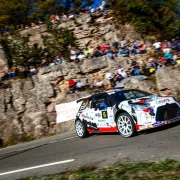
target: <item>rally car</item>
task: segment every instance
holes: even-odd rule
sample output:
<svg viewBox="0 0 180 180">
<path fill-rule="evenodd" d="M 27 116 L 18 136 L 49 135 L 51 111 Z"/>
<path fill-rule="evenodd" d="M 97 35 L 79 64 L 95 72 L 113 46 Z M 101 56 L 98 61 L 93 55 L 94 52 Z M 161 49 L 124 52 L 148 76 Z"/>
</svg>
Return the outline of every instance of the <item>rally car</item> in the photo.
<svg viewBox="0 0 180 180">
<path fill-rule="evenodd" d="M 153 95 L 149 93 L 138 90 L 132 89 L 113 89 L 108 91 L 77 100 L 78 104 L 81 100 L 82 103 L 76 117 L 75 122 L 75 128 L 77 135 L 81 138 L 86 137 L 89 133 L 114 132 L 119 132 L 123 137 L 127 138 L 133 136 L 136 132 L 156 127 L 165 125 L 180 120 L 180 106 L 178 102 L 172 97 L 165 97 L 161 96 Z"/>
</svg>

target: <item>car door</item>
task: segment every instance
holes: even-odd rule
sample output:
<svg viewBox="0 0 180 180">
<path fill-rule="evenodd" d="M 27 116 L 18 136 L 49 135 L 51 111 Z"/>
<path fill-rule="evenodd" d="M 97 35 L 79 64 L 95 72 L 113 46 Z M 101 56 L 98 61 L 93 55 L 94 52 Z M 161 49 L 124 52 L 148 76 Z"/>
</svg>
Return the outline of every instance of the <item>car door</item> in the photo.
<svg viewBox="0 0 180 180">
<path fill-rule="evenodd" d="M 92 103 L 92 99 L 86 99 L 82 104 L 80 108 L 80 119 L 83 121 L 87 128 L 88 128 L 92 130 L 97 130 L 98 128 L 96 123 L 95 122 L 94 111 L 94 107 L 93 109 L 91 105 Z"/>
<path fill-rule="evenodd" d="M 92 105 L 93 110 L 94 108 L 94 114 L 95 120 L 94 120 L 97 125 L 98 128 L 107 128 L 112 126 L 113 123 L 114 125 L 114 107 L 109 103 L 108 96 L 106 95 L 98 95 L 100 96 L 96 96 L 93 100 Z"/>
</svg>

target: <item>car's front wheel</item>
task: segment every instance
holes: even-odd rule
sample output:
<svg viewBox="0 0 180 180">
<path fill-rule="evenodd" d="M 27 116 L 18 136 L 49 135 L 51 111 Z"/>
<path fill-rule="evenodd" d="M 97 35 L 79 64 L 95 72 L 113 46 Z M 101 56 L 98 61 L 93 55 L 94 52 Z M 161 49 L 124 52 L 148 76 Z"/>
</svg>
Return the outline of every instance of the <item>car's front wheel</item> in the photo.
<svg viewBox="0 0 180 180">
<path fill-rule="evenodd" d="M 128 113 L 124 112 L 125 113 L 121 113 L 117 118 L 117 122 L 116 120 L 118 130 L 120 134 L 121 135 L 126 138 L 131 137 L 136 133 L 136 130 L 134 122 L 132 118 Z"/>
<path fill-rule="evenodd" d="M 84 138 L 88 136 L 88 132 L 84 124 L 81 120 L 77 120 L 75 123 L 76 134 L 81 138 Z"/>
</svg>

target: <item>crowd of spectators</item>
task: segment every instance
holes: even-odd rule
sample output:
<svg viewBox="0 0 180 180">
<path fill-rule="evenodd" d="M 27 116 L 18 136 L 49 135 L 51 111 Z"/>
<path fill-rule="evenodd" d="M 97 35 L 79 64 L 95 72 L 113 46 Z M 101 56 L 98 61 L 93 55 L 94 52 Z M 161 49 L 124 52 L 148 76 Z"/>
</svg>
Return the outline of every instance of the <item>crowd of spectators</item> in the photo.
<svg viewBox="0 0 180 180">
<path fill-rule="evenodd" d="M 93 58 L 95 59 L 102 56 L 106 56 L 115 61 L 118 56 L 128 57 L 129 59 L 127 61 L 128 67 L 125 69 L 120 65 L 117 72 L 109 72 L 105 75 L 105 79 L 108 80 L 111 85 L 111 87 L 115 87 L 117 83 L 130 76 L 134 76 L 143 75 L 149 76 L 155 73 L 158 68 L 169 66 L 180 65 L 180 38 L 176 37 L 175 39 L 169 40 L 160 41 L 156 40 L 153 42 L 147 44 L 141 41 L 137 40 L 125 40 L 110 42 L 104 42 L 96 46 L 92 45 L 83 49 L 81 49 L 74 47 L 69 46 L 69 58 L 65 58 L 60 55 L 55 56 L 50 59 L 42 59 L 40 64 L 34 64 L 29 65 L 15 66 L 2 74 L 1 81 L 3 81 L 18 78 L 25 78 L 33 76 L 37 74 L 40 68 L 50 67 L 52 66 L 59 65 L 65 62 L 71 62 L 78 63 Z M 93 13 L 98 11 L 102 11 L 106 10 L 107 6 L 106 2 L 102 1 L 100 6 L 96 8 L 91 7 L 77 10 L 73 10 L 67 14 L 57 15 L 51 15 L 50 18 L 51 22 L 55 23 L 58 22 L 66 21 L 82 13 Z M 76 83 L 73 79 L 69 81 L 69 87 L 71 92 L 75 92 L 76 90 L 81 91 L 85 90 L 88 82 L 83 82 L 79 79 Z M 106 84 L 102 79 L 97 78 L 92 81 L 89 87 L 93 88 L 104 89 Z M 145 54 L 149 54 L 148 59 L 139 61 L 137 62 L 134 57 L 138 54 L 140 55 Z M 9 31 L 8 26 L 3 29 L 3 35 L 8 35 Z M 38 25 L 31 23 L 30 27 L 35 28 L 38 27 L 43 22 L 39 21 Z M 26 24 L 25 28 L 27 29 L 30 28 Z"/>
<path fill-rule="evenodd" d="M 70 58 L 70 62 L 78 62 L 90 58 L 97 57 L 105 55 L 109 57 L 113 60 L 115 60 L 116 56 L 125 56 L 130 58 L 126 62 L 128 65 L 125 70 L 121 65 L 116 72 L 109 72 L 105 74 L 104 80 L 97 78 L 95 79 L 88 85 L 90 88 L 105 89 L 107 85 L 107 79 L 111 87 L 115 87 L 118 83 L 127 78 L 131 76 L 136 76 L 141 75 L 150 76 L 154 74 L 158 68 L 166 67 L 171 66 L 180 65 L 180 38 L 177 36 L 176 38 L 170 41 L 165 40 L 161 42 L 156 40 L 152 43 L 153 44 L 148 46 L 144 43 L 140 43 L 138 40 L 130 41 L 123 40 L 119 42 L 113 42 L 112 44 L 108 43 L 101 44 L 97 47 L 92 50 L 92 49 L 76 50 L 73 47 L 70 52 L 71 56 Z M 69 80 L 74 82 L 69 84 L 70 91 L 73 92 L 76 90 L 84 90 L 88 83 L 84 83 L 79 80 L 76 82 Z M 135 61 L 136 54 L 146 54 L 148 58 L 140 61 Z"/>
<path fill-rule="evenodd" d="M 107 43 L 109 42 L 102 43 L 95 47 L 91 46 L 87 48 L 81 50 L 73 47 L 69 47 L 70 58 L 66 59 L 60 55 L 54 57 L 54 58 L 46 60 L 47 59 L 43 59 L 40 64 L 36 65 L 13 67 L 6 72 L 5 72 L 1 79 L 1 81 L 12 79 L 17 77 L 24 78 L 35 75 L 37 74 L 40 68 L 48 67 L 57 65 L 61 64 L 65 62 L 72 62 L 77 63 L 88 60 L 88 58 L 95 58 L 103 56 L 108 56 L 110 59 L 115 61 L 117 56 L 122 56 L 130 58 L 125 62 L 129 65 L 127 69 L 119 69 L 117 74 L 109 75 L 109 80 L 110 79 L 114 79 L 110 81 L 114 87 L 116 81 L 120 82 L 119 81 L 128 76 L 146 75 L 147 76 L 154 74 L 158 68 L 169 66 L 180 65 L 180 38 L 177 37 L 171 41 L 166 40 L 162 42 L 156 40 L 152 45 L 147 45 L 137 40 L 128 41 L 122 40 L 119 42 Z M 148 59 L 137 62 L 134 57 L 138 54 L 148 54 Z M 102 82 L 98 80 L 97 86 L 101 86 Z M 80 90 L 82 90 L 81 86 L 83 85 L 78 85 Z M 112 76 L 114 78 L 110 78 Z"/>
</svg>

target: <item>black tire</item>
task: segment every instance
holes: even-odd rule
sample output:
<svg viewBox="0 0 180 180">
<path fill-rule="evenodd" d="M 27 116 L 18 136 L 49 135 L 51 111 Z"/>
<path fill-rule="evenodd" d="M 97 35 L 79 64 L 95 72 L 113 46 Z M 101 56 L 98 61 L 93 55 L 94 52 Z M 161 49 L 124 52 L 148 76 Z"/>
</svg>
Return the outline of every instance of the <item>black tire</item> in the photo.
<svg viewBox="0 0 180 180">
<path fill-rule="evenodd" d="M 75 123 L 75 127 L 76 133 L 78 136 L 78 137 L 83 138 L 87 137 L 89 134 L 86 127 L 82 121 L 81 120 L 77 120 Z"/>
<path fill-rule="evenodd" d="M 128 113 L 124 112 L 120 114 L 119 114 L 116 120 L 117 127 L 120 135 L 126 138 L 128 138 L 133 136 L 137 133 L 136 132 L 135 124 L 132 118 Z"/>
</svg>

